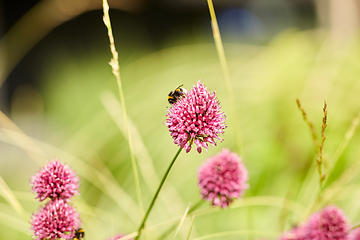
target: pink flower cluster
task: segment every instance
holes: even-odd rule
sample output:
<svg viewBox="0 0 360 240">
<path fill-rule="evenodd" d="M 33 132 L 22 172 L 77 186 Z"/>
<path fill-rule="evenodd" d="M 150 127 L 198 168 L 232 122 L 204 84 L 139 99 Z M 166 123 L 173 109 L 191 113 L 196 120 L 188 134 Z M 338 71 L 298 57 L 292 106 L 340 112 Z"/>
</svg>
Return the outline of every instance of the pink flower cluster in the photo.
<svg viewBox="0 0 360 240">
<path fill-rule="evenodd" d="M 248 187 L 247 180 L 248 182 L 248 172 L 240 158 L 236 153 L 231 153 L 228 149 L 224 149 L 222 152 L 209 159 L 199 170 L 198 179 L 198 184 L 201 191 L 202 198 L 208 201 L 211 201 L 213 205 L 219 206 L 225 208 L 234 200 L 232 199 L 242 196 Z"/>
<path fill-rule="evenodd" d="M 56 199 L 46 204 L 39 212 L 33 215 L 31 225 L 34 232 L 34 237 L 39 240 L 48 239 L 53 240 L 61 238 L 69 239 L 74 237 L 74 230 L 80 226 L 79 215 L 74 208 L 67 203 L 64 199 Z"/>
<path fill-rule="evenodd" d="M 350 232 L 349 237 L 348 239 L 351 240 L 360 240 L 360 228 L 358 228 L 354 229 L 354 230 Z"/>
<path fill-rule="evenodd" d="M 175 144 L 179 145 L 181 148 L 185 148 L 186 152 L 189 152 L 193 143 L 197 146 L 197 150 L 200 154 L 203 148 L 208 149 L 208 142 L 216 147 L 215 139 L 223 140 L 218 136 L 224 133 L 224 129 L 226 128 L 225 121 L 225 116 L 221 109 L 219 102 L 214 92 L 210 93 L 204 85 L 198 81 L 198 84 L 194 85 L 190 92 L 186 94 L 182 97 L 168 109 L 166 124 L 170 131 Z"/>
<path fill-rule="evenodd" d="M 299 227 L 295 227 L 290 231 L 285 233 L 281 236 L 280 240 L 305 240 L 304 231 L 304 229 Z"/>
<path fill-rule="evenodd" d="M 119 234 L 113 237 L 107 239 L 109 240 L 116 240 L 120 239 L 126 235 L 121 234 Z"/>
<path fill-rule="evenodd" d="M 32 177 L 31 182 L 32 188 L 32 192 L 36 193 L 39 201 L 42 201 L 49 197 L 50 199 L 61 198 L 67 200 L 76 194 L 78 194 L 79 180 L 74 171 L 66 165 L 60 162 L 55 159 L 42 168 L 36 175 Z"/>
<path fill-rule="evenodd" d="M 330 240 L 334 239 L 339 240 L 346 240 L 350 239 L 348 235 L 349 225 L 347 219 L 342 210 L 334 206 L 330 206 L 325 208 L 321 211 L 312 215 L 304 226 L 294 228 L 294 229 L 289 232 L 283 234 L 280 239 L 283 240 Z"/>
<path fill-rule="evenodd" d="M 66 239 L 72 239 L 75 234 L 75 230 L 80 227 L 79 215 L 74 208 L 69 203 L 69 198 L 77 194 L 78 194 L 79 180 L 74 171 L 73 171 L 67 166 L 55 159 L 42 168 L 31 180 L 32 190 L 36 194 L 40 201 L 50 198 L 50 201 L 37 213 L 33 214 L 31 222 L 31 229 L 34 233 L 33 236 L 38 240 L 53 240 L 61 238 Z"/>
</svg>

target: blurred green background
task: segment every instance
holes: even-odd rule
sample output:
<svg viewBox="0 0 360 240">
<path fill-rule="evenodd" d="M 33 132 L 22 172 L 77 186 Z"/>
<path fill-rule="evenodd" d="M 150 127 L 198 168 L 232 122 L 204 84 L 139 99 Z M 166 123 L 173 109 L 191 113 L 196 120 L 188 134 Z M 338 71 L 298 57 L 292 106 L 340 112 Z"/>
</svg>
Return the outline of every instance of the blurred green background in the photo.
<svg viewBox="0 0 360 240">
<path fill-rule="evenodd" d="M 196 203 L 200 198 L 197 182 L 197 170 L 206 159 L 226 148 L 237 151 L 234 140 L 237 134 L 242 138 L 242 157 L 249 171 L 249 188 L 242 200 L 225 210 L 213 208 L 206 202 L 196 213 L 190 240 L 218 232 L 237 231 L 227 236 L 214 237 L 210 239 L 276 239 L 281 232 L 303 222 L 310 212 L 330 203 L 343 208 L 353 226 L 360 221 L 359 206 L 359 133 L 356 129 L 359 119 L 360 67 L 359 8 L 354 1 L 333 1 L 297 1 L 292 5 L 279 1 L 245 1 L 238 3 L 213 1 L 217 12 L 236 103 L 237 122 L 232 121 L 225 83 L 212 36 L 206 1 L 183 4 L 158 1 L 156 5 L 147 5 L 142 1 L 134 1 L 135 7 L 125 2 L 111 2 L 117 9 L 110 12 L 117 48 L 119 52 L 122 82 L 139 171 L 143 204 L 147 209 L 161 177 L 178 148 L 173 142 L 164 123 L 168 103 L 165 96 L 181 84 L 188 90 L 200 79 L 211 90 L 216 92 L 228 119 L 223 142 L 200 154 L 194 150 L 187 154 L 182 152 L 174 166 L 147 223 L 145 232 L 144 239 L 173 239 L 175 231 L 167 231 L 178 224 L 188 205 Z M 134 181 L 116 81 L 108 64 L 111 57 L 109 49 L 106 29 L 102 22 L 102 13 L 97 2 L 85 1 L 41 1 L 8 29 L 0 40 L 1 98 L 0 139 L 0 175 L 2 179 L 0 187 L 0 239 L 29 239 L 31 234 L 28 222 L 32 213 L 38 210 L 41 205 L 30 192 L 29 179 L 48 160 L 56 158 L 70 165 L 81 177 L 80 195 L 71 201 L 80 212 L 87 240 L 108 238 L 115 233 L 129 234 L 136 231 L 141 220 L 141 213 L 137 203 Z M 324 171 L 328 176 L 319 206 L 311 209 L 319 191 L 318 175 L 314 163 L 315 151 L 309 130 L 296 105 L 295 99 L 299 99 L 320 136 L 323 101 L 328 103 L 328 123 L 324 152 Z M 176 239 L 186 239 L 191 223 L 191 217 L 187 217 Z M 234 123 L 240 131 L 234 133 Z M 15 198 L 20 202 L 21 208 L 16 204 Z"/>
</svg>

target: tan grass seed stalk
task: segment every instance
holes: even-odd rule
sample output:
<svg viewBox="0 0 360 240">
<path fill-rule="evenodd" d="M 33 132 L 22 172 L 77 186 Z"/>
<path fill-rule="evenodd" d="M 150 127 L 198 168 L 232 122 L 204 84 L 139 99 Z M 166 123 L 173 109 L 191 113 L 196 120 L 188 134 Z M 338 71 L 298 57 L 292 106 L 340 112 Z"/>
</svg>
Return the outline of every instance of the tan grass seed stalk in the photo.
<svg viewBox="0 0 360 240">
<path fill-rule="evenodd" d="M 125 101 L 122 86 L 120 74 L 120 70 L 118 58 L 118 52 L 116 51 L 109 14 L 109 6 L 107 0 L 103 0 L 103 13 L 104 11 L 103 21 L 107 29 L 110 43 L 110 49 L 113 57 L 109 63 L 112 68 L 112 72 L 115 76 L 117 81 L 120 97 L 121 104 L 123 109 L 125 126 L 127 130 L 127 137 L 129 146 L 132 165 L 134 177 L 136 191 L 141 214 L 144 215 L 143 203 L 142 202 L 141 192 L 139 179 L 136 162 L 135 160 L 131 137 L 128 121 Z"/>
</svg>

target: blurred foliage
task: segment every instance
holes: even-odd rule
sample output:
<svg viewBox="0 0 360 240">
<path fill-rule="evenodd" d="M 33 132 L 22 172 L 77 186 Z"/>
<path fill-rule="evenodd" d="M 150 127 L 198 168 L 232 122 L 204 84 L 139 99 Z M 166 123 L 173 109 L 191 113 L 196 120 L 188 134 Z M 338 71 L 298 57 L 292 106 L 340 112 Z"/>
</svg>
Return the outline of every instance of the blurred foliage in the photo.
<svg viewBox="0 0 360 240">
<path fill-rule="evenodd" d="M 315 164 L 315 151 L 309 130 L 294 100 L 299 99 L 320 136 L 323 101 L 328 102 L 328 124 L 324 152 L 324 171 L 328 174 L 330 163 L 352 122 L 359 112 L 360 72 L 359 40 L 339 46 L 332 44 L 326 33 L 318 30 L 304 32 L 289 30 L 279 35 L 265 46 L 230 44 L 224 45 L 234 91 L 243 147 L 242 157 L 249 171 L 250 184 L 243 201 L 235 202 L 233 206 L 225 210 L 211 208 L 207 202 L 202 206 L 196 216 L 190 239 L 218 232 L 246 230 L 233 236 L 213 238 L 218 239 L 239 239 L 276 238 L 276 234 L 288 229 L 304 220 L 311 210 L 315 210 L 325 204 L 336 204 L 344 210 L 353 225 L 360 221 L 358 197 L 360 193 L 358 175 L 360 150 L 357 146 L 360 136 L 357 130 L 341 154 L 322 194 L 321 204 L 312 209 L 319 190 L 318 176 Z M 73 203 L 80 212 L 87 240 L 105 239 L 115 233 L 132 233 L 137 229 L 141 216 L 137 206 L 128 146 L 125 138 L 110 113 L 119 110 L 111 96 L 118 96 L 116 81 L 108 64 L 110 54 L 94 50 L 91 56 L 77 57 L 68 52 L 59 50 L 55 52 L 41 73 L 44 114 L 36 123 L 25 126 L 19 119 L 13 119 L 31 138 L 15 134 L 18 130 L 13 126 L 5 125 L 5 118 L 1 118 L 0 140 L 1 158 L 0 174 L 18 199 L 30 218 L 30 214 L 38 209 L 40 205 L 31 193 L 28 180 L 45 161 L 55 157 L 72 166 L 81 176 L 81 197 L 75 197 Z M 230 117 L 226 90 L 214 44 L 196 44 L 169 48 L 120 64 L 126 102 L 129 117 L 140 134 L 146 150 L 142 149 L 139 154 L 149 154 L 159 179 L 177 150 L 164 123 L 167 106 L 166 94 L 181 84 L 188 89 L 199 79 L 211 90 L 215 90 L 225 112 Z M 197 170 L 203 161 L 226 148 L 236 151 L 232 121 L 228 121 L 224 141 L 216 147 L 210 147 L 208 153 L 199 154 L 194 150 L 187 154 L 182 152 L 170 174 L 161 197 L 154 207 L 146 227 L 150 227 L 181 216 L 189 203 L 195 203 L 201 198 L 197 186 Z M 29 239 L 27 226 L 6 201 L 0 198 L 0 239 Z M 148 182 L 150 178 L 141 176 L 141 184 L 144 206 L 148 207 L 157 182 Z M 177 226 L 178 221 L 145 232 L 146 239 L 157 239 L 173 225 Z M 182 226 L 177 239 L 186 239 L 192 218 L 187 218 Z M 173 239 L 174 230 L 164 239 Z M 339 182 L 345 176 L 349 178 Z"/>
</svg>

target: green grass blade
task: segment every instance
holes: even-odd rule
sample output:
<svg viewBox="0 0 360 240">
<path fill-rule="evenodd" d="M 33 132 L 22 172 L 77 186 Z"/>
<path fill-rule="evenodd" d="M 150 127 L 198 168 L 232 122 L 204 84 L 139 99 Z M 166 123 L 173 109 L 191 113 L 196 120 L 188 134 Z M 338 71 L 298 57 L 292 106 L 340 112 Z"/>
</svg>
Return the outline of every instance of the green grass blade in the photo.
<svg viewBox="0 0 360 240">
<path fill-rule="evenodd" d="M 175 234 L 173 238 L 173 240 L 175 240 L 177 236 L 184 221 L 186 217 L 189 210 L 189 206 L 188 206 L 185 211 L 184 214 L 181 219 L 178 227 L 176 230 Z"/>
<path fill-rule="evenodd" d="M 152 159 L 138 130 L 135 126 L 131 119 L 128 116 L 128 121 L 134 145 L 134 152 L 135 156 L 138 161 L 139 169 L 144 181 L 150 192 L 155 192 L 157 188 L 157 183 L 161 181 L 157 174 Z M 113 93 L 109 91 L 104 91 L 100 97 L 102 103 L 109 114 L 120 130 L 126 138 L 126 131 L 123 119 L 123 113 L 121 105 Z M 173 212 L 172 209 L 175 204 L 179 208 L 186 208 L 181 197 L 176 189 L 172 184 L 168 182 L 163 188 L 164 193 L 159 198 L 167 209 L 169 213 Z M 169 203 L 167 196 L 172 196 L 171 201 Z"/>
<path fill-rule="evenodd" d="M 121 187 L 113 178 L 112 180 L 97 169 L 93 167 L 81 159 L 74 156 L 66 152 L 51 145 L 35 139 L 29 137 L 21 133 L 15 132 L 4 128 L 0 128 L 0 141 L 8 143 L 19 147 L 24 150 L 28 152 L 32 152 L 38 154 L 39 152 L 35 151 L 28 145 L 24 143 L 23 138 L 30 139 L 35 145 L 39 146 L 44 152 L 48 152 L 59 157 L 64 160 L 72 166 L 77 172 L 81 177 L 87 180 L 102 191 L 109 197 L 114 200 L 123 211 L 128 215 L 128 219 L 131 219 L 135 224 L 139 222 L 140 218 L 139 219 L 140 213 L 138 207 L 131 197 Z"/>
<path fill-rule="evenodd" d="M 30 236 L 31 235 L 29 230 L 30 226 L 28 223 L 20 219 L 15 217 L 12 215 L 0 211 L 0 224 L 11 228 L 17 231 L 25 234 Z"/>
<path fill-rule="evenodd" d="M 274 196 L 257 196 L 255 197 L 249 197 L 242 200 L 234 202 L 229 208 L 234 209 L 242 207 L 255 206 L 266 206 L 277 207 L 283 209 L 285 208 L 289 210 L 300 217 L 303 215 L 307 208 L 301 204 L 286 198 Z M 186 216 L 194 216 L 192 215 L 201 216 L 206 215 L 218 212 L 221 209 L 210 206 L 209 207 L 197 210 L 192 213 L 194 214 L 189 214 Z M 150 231 L 161 227 L 179 222 L 182 218 L 182 216 L 179 216 L 164 222 L 148 227 L 144 228 L 144 231 Z M 137 235 L 137 231 L 133 233 L 126 236 L 132 236 Z"/>
<path fill-rule="evenodd" d="M 211 23 L 213 34 L 214 39 L 222 70 L 224 77 L 227 93 L 229 103 L 230 107 L 230 112 L 232 119 L 232 126 L 234 134 L 237 149 L 239 153 L 245 158 L 242 146 L 242 142 L 241 137 L 240 130 L 238 126 L 238 123 L 236 111 L 236 107 L 234 95 L 227 62 L 219 28 L 218 25 L 216 16 L 212 0 L 207 0 L 208 5 L 211 18 Z"/>
<path fill-rule="evenodd" d="M 27 221 L 28 219 L 27 215 L 26 215 L 24 210 L 22 206 L 11 190 L 1 176 L 0 177 L 0 194 L 9 204 L 18 214 L 24 221 Z"/>
<path fill-rule="evenodd" d="M 157 187 L 157 184 L 160 180 L 156 172 L 153 164 L 149 154 L 143 142 L 139 133 L 129 117 L 128 116 L 128 121 L 130 130 L 133 137 L 134 147 L 134 153 L 138 161 L 140 171 L 145 181 L 145 183 L 150 191 L 155 191 Z M 128 141 L 126 132 L 125 123 L 123 119 L 124 113 L 122 106 L 113 93 L 109 91 L 104 91 L 100 97 L 100 99 L 106 110 Z"/>
<path fill-rule="evenodd" d="M 194 223 L 195 215 L 193 215 L 192 218 L 191 224 L 187 238 L 187 240 L 189 240 L 191 234 L 192 228 Z"/>
<path fill-rule="evenodd" d="M 358 168 L 359 170 L 359 164 L 355 164 L 342 174 L 333 182 L 329 185 L 326 184 L 332 171 L 335 165 L 342 154 L 348 145 L 354 134 L 359 124 L 360 120 L 360 111 L 357 116 L 353 120 L 351 124 L 345 134 L 340 144 L 336 150 L 333 156 L 329 162 L 328 170 L 326 173 L 327 177 L 324 183 L 325 188 L 322 192 L 322 196 L 326 193 L 328 188 L 334 187 L 343 186 L 352 179 L 356 174 Z M 323 205 L 329 200 L 328 198 L 324 200 L 319 201 L 319 200 L 316 194 L 320 191 L 319 187 L 314 187 L 311 183 L 315 181 L 316 178 L 315 163 L 312 163 L 307 176 L 302 187 L 301 194 L 302 198 L 314 199 L 313 203 L 310 203 L 311 207 L 309 207 L 303 217 L 303 220 L 312 213 L 316 206 Z M 337 193 L 341 192 L 339 190 Z"/>
<path fill-rule="evenodd" d="M 329 167 L 327 172 L 327 176 L 328 176 L 324 184 L 326 184 L 327 180 L 328 178 L 329 180 L 329 175 L 330 175 L 339 158 L 342 154 L 348 145 L 354 134 L 359 124 L 360 120 L 360 111 L 358 114 L 353 120 L 349 128 L 346 132 L 344 137 L 336 151 L 333 156 L 329 162 Z"/>
<path fill-rule="evenodd" d="M 272 238 L 277 237 L 279 233 L 278 232 L 270 231 L 265 231 L 247 230 L 238 230 L 236 231 L 232 231 L 220 232 L 203 236 L 192 240 L 199 240 L 216 238 L 220 237 L 233 236 L 253 236 L 260 237 L 258 236 Z"/>
<path fill-rule="evenodd" d="M 33 161 L 36 164 L 40 167 L 46 162 L 45 159 L 47 159 L 48 155 L 43 151 L 32 141 L 30 137 L 29 137 L 15 124 L 2 112 L 0 110 L 0 127 L 4 129 L 4 130 L 8 129 L 9 131 L 18 132 L 23 137 L 14 137 L 12 134 L 8 135 L 4 132 L 13 142 L 11 143 L 18 146 L 27 146 L 26 148 L 22 148 Z M 28 152 L 27 149 L 31 149 L 30 152 L 35 153 L 43 158 L 43 160 L 41 160 L 37 157 L 33 156 L 33 154 L 29 154 L 29 150 Z"/>
</svg>

